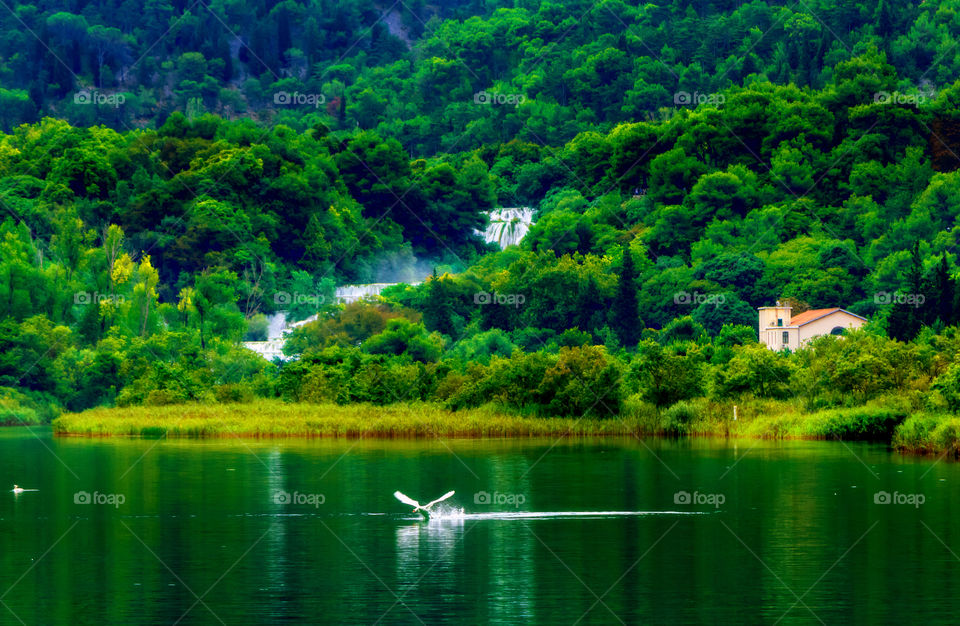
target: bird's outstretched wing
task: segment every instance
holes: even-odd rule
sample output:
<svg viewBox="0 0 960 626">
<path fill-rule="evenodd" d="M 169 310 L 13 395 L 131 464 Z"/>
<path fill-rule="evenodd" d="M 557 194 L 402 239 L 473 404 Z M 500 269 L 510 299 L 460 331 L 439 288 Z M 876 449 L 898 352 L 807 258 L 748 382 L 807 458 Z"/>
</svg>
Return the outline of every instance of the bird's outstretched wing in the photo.
<svg viewBox="0 0 960 626">
<path fill-rule="evenodd" d="M 425 505 L 420 508 L 427 508 L 427 509 L 435 504 L 445 500 L 454 495 L 455 491 L 450 491 L 445 494 L 439 498 Z"/>
<path fill-rule="evenodd" d="M 420 504 L 415 500 L 398 491 L 393 494 L 398 500 L 406 504 L 413 506 L 417 508 L 421 508 Z"/>
</svg>

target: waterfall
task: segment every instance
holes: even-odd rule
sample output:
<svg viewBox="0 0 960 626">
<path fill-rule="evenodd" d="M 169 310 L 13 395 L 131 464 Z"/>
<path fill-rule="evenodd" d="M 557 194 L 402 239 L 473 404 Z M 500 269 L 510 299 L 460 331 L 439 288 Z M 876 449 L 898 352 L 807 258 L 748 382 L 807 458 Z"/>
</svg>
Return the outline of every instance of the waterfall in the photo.
<svg viewBox="0 0 960 626">
<path fill-rule="evenodd" d="M 497 243 L 503 250 L 508 246 L 518 244 L 528 232 L 532 224 L 534 210 L 530 207 L 515 207 L 513 208 L 501 208 L 488 212 L 490 223 L 482 234 L 485 241 L 489 243 Z"/>
<path fill-rule="evenodd" d="M 374 283 L 350 285 L 344 285 L 336 288 L 335 295 L 335 299 L 340 302 L 353 302 L 369 296 L 377 296 L 385 289 L 401 283 Z M 405 284 L 414 285 L 421 284 L 418 282 L 405 283 Z"/>
<path fill-rule="evenodd" d="M 490 223 L 484 232 L 479 233 L 488 244 L 495 242 L 502 248 L 519 243 L 529 230 L 532 224 L 534 210 L 529 207 L 514 207 L 510 208 L 499 208 L 488 212 Z M 286 311 L 279 311 L 268 316 L 267 341 L 243 342 L 244 346 L 271 360 L 276 357 L 286 359 L 282 353 L 285 336 L 294 329 L 316 319 L 316 315 L 297 323 L 288 323 Z M 335 301 L 343 303 L 351 303 L 368 297 L 379 296 L 384 289 L 400 284 L 418 285 L 422 282 L 377 282 L 364 284 L 343 285 L 335 289 Z"/>
<path fill-rule="evenodd" d="M 244 347 L 258 353 L 271 362 L 275 357 L 284 360 L 289 360 L 282 352 L 286 339 L 286 335 L 296 329 L 319 318 L 315 314 L 302 321 L 291 323 L 287 323 L 287 315 L 285 311 L 279 311 L 268 316 L 268 332 L 266 341 L 253 341 L 241 342 Z"/>
<path fill-rule="evenodd" d="M 243 342 L 244 347 L 257 353 L 270 362 L 275 358 L 279 358 L 283 360 L 289 359 L 283 354 L 282 350 L 285 342 L 285 338 L 279 338 L 266 341 L 253 341 Z"/>
</svg>

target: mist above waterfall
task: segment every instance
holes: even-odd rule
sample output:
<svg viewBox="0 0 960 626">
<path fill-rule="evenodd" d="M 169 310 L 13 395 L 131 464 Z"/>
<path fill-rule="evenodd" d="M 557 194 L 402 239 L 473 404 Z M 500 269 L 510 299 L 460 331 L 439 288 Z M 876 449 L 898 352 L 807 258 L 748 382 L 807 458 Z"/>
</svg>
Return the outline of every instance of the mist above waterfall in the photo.
<svg viewBox="0 0 960 626">
<path fill-rule="evenodd" d="M 340 285 L 335 289 L 335 299 L 339 302 L 350 302 L 379 295 L 383 290 L 399 283 L 414 285 L 420 284 L 439 267 L 447 265 L 450 261 L 430 258 L 418 258 L 408 246 L 381 256 L 373 261 L 364 273 L 370 277 L 372 282 Z M 489 223 L 485 231 L 479 233 L 487 243 L 496 243 L 502 249 L 519 243 L 528 232 L 533 222 L 534 209 L 530 207 L 503 207 L 488 212 Z M 292 328 L 287 321 L 287 312 L 280 311 L 268 317 L 267 342 L 247 342 L 248 347 L 264 354 L 276 355 L 282 346 L 284 334 Z"/>
<path fill-rule="evenodd" d="M 399 252 L 379 257 L 375 260 L 370 283 L 420 283 L 433 272 L 434 268 L 441 264 L 439 260 L 428 258 L 417 258 L 407 247 Z"/>
<path fill-rule="evenodd" d="M 275 340 L 281 338 L 284 330 L 287 324 L 285 311 L 279 311 L 267 316 L 268 323 L 267 332 L 267 340 Z"/>
<path fill-rule="evenodd" d="M 335 289 L 335 299 L 339 302 L 351 302 L 367 297 L 379 295 L 382 290 L 397 284 L 402 283 L 414 285 L 419 284 L 428 277 L 441 262 L 434 259 L 416 257 L 409 248 L 404 248 L 398 251 L 382 256 L 375 260 L 371 269 L 372 282 L 364 283 L 340 285 Z"/>
</svg>

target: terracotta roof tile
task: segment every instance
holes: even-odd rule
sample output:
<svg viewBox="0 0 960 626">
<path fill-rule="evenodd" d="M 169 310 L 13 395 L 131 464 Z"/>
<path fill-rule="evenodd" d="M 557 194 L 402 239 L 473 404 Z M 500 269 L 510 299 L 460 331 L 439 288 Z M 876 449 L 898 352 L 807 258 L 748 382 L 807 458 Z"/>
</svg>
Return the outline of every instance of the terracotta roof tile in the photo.
<svg viewBox="0 0 960 626">
<path fill-rule="evenodd" d="M 797 326 L 802 325 L 843 309 L 836 307 L 838 308 L 816 309 L 807 311 L 794 316 L 790 320 L 789 324 L 792 326 Z"/>
</svg>

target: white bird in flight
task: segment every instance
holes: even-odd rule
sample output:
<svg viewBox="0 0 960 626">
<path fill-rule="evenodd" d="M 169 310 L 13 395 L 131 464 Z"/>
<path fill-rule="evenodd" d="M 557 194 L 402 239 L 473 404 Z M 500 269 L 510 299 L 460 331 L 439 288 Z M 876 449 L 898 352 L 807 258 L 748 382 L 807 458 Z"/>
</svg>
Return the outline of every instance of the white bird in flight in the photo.
<svg viewBox="0 0 960 626">
<path fill-rule="evenodd" d="M 449 498 L 454 495 L 455 491 L 450 491 L 435 500 L 423 505 L 420 504 L 415 500 L 398 491 L 393 494 L 397 499 L 404 503 L 414 507 L 413 512 L 420 512 L 425 518 L 429 518 L 430 512 L 430 507 L 440 502 Z"/>
</svg>

